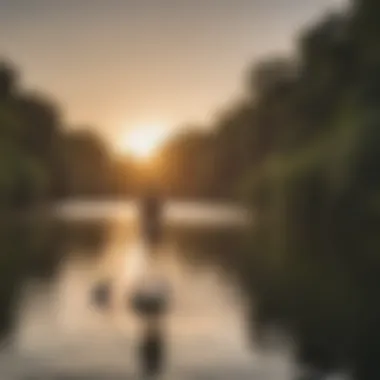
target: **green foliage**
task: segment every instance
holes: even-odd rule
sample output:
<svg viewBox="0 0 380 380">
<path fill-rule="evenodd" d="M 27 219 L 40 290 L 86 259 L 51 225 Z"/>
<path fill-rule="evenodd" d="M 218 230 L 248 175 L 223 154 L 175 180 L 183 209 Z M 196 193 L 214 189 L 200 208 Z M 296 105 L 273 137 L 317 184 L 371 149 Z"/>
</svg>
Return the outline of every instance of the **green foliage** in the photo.
<svg viewBox="0 0 380 380">
<path fill-rule="evenodd" d="M 255 303 L 255 318 L 262 325 L 277 323 L 290 332 L 298 344 L 299 360 L 325 373 L 341 367 L 350 369 L 358 380 L 379 379 L 380 371 L 377 358 L 380 353 L 380 308 L 375 301 L 380 282 L 380 207 L 380 51 L 378 42 L 380 37 L 380 9 L 378 0 L 356 0 L 350 12 L 330 16 L 304 33 L 295 58 L 272 58 L 255 67 L 248 77 L 246 98 L 217 118 L 212 132 L 179 139 L 168 149 L 166 162 L 178 174 L 174 182 L 188 188 L 202 189 L 188 193 L 206 195 L 205 188 L 210 189 L 212 196 L 232 197 L 237 186 L 253 211 L 255 223 L 248 252 L 240 271 L 242 281 Z"/>
<path fill-rule="evenodd" d="M 40 202 L 46 202 L 64 196 L 80 196 L 107 195 L 116 193 L 117 163 L 112 160 L 108 149 L 98 137 L 92 133 L 87 131 L 69 132 L 63 128 L 64 124 L 58 107 L 49 99 L 41 95 L 27 92 L 19 86 L 17 79 L 18 75 L 11 65 L 3 63 L 0 67 L 0 208 L 6 208 L 25 207 Z"/>
<path fill-rule="evenodd" d="M 291 333 L 298 343 L 300 360 L 323 371 L 346 367 L 352 370 L 356 379 L 378 379 L 380 368 L 376 361 L 380 350 L 378 321 L 380 317 L 380 309 L 374 302 L 380 283 L 380 248 L 378 196 L 380 192 L 380 121 L 379 114 L 380 90 L 378 75 L 380 63 L 375 53 L 377 45 L 370 48 L 380 36 L 379 29 L 370 23 L 380 17 L 379 8 L 371 8 L 378 16 L 365 12 L 366 2 L 362 1 L 360 10 L 347 17 L 332 17 L 311 30 L 302 41 L 300 53 L 299 72 L 292 84 L 292 100 L 288 101 L 273 87 L 264 91 L 259 87 L 255 98 L 256 112 L 266 114 L 265 106 L 270 101 L 272 114 L 270 124 L 255 126 L 253 119 L 252 128 L 269 128 L 276 131 L 271 138 L 272 142 L 257 163 L 253 161 L 248 180 L 244 179 L 244 195 L 255 210 L 255 230 L 252 234 L 252 265 L 247 270 L 252 278 L 247 285 L 256 298 L 259 320 L 262 324 L 279 323 Z M 288 121 L 285 133 L 279 132 L 284 125 L 274 117 L 280 108 Z M 356 51 L 355 59 L 348 61 L 344 57 L 350 56 Z M 358 22 L 365 30 L 356 29 Z M 262 144 L 268 144 L 268 140 L 263 139 Z"/>
</svg>

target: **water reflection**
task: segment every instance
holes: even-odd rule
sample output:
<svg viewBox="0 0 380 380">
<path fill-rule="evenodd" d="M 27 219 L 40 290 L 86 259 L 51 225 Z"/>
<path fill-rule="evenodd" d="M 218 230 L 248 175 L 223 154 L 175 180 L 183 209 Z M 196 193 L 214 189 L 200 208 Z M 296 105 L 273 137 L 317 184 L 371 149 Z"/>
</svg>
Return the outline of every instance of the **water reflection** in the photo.
<svg viewBox="0 0 380 380">
<path fill-rule="evenodd" d="M 203 225 L 166 224 L 164 243 L 153 258 L 149 256 L 137 233 L 137 226 L 133 220 L 116 218 L 77 220 L 2 226 L 1 234 L 1 283 L 2 331 L 7 333 L 7 345 L 0 356 L 2 379 L 21 378 L 32 375 L 37 378 L 62 377 L 69 379 L 83 378 L 106 379 L 128 378 L 138 373 L 140 364 L 136 357 L 136 348 L 140 348 L 152 359 L 150 363 L 157 370 L 160 354 L 164 355 L 167 375 L 183 379 L 209 379 L 218 378 L 250 379 L 254 376 L 264 379 L 290 379 L 293 368 L 289 349 L 266 352 L 259 351 L 252 345 L 247 329 L 247 316 L 253 310 L 252 295 L 244 289 L 241 269 L 245 260 L 240 248 L 244 234 L 241 227 Z M 131 307 L 130 301 L 144 278 L 165 278 L 173 291 L 172 308 L 164 320 L 160 320 L 144 325 Z M 112 287 L 110 302 L 99 308 L 92 300 L 93 291 L 100 283 Z M 145 336 L 145 345 L 141 343 L 141 336 Z"/>
</svg>

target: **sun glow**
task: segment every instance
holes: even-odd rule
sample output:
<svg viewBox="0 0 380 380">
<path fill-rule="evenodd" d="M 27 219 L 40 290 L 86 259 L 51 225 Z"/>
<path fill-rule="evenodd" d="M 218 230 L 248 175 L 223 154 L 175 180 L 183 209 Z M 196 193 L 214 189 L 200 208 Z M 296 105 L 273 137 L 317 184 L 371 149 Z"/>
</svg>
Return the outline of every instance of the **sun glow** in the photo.
<svg viewBox="0 0 380 380">
<path fill-rule="evenodd" d="M 118 146 L 120 152 L 126 154 L 130 154 L 138 158 L 144 159 L 150 157 L 156 153 L 156 152 L 164 142 L 168 136 L 167 129 L 162 126 L 156 125 L 150 125 L 148 126 L 142 126 L 134 128 L 126 132 L 126 133 L 121 139 Z"/>
</svg>

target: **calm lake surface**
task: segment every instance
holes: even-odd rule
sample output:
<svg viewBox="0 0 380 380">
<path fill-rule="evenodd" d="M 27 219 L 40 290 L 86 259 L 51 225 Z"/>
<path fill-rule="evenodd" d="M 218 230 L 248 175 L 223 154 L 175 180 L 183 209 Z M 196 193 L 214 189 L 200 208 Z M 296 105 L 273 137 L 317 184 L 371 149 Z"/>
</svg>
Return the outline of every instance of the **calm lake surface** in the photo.
<svg viewBox="0 0 380 380">
<path fill-rule="evenodd" d="M 169 354 L 167 368 L 167 379 L 235 379 L 285 380 L 293 378 L 294 370 L 290 344 L 276 341 L 267 349 L 260 348 L 256 343 L 251 329 L 254 301 L 247 293 L 235 264 L 244 265 L 244 257 L 240 251 L 246 233 L 247 217 L 241 210 L 230 206 L 182 203 L 169 203 L 165 213 L 165 238 L 153 261 L 149 260 L 138 233 L 137 210 L 133 203 L 110 202 L 100 204 L 81 202 L 57 206 L 49 217 L 22 223 L 2 223 L 0 232 L 1 256 L 0 270 L 1 282 L 0 300 L 2 311 L 0 322 L 3 343 L 0 358 L 0 380 L 17 379 L 108 379 L 136 379 L 137 367 L 135 350 L 140 336 L 141 326 L 129 308 L 126 299 L 140 277 L 158 273 L 170 281 L 174 295 L 174 302 L 166 323 Z M 114 285 L 114 306 L 111 311 L 101 312 L 91 305 L 90 296 L 92 289 L 102 280 L 110 280 Z"/>
</svg>

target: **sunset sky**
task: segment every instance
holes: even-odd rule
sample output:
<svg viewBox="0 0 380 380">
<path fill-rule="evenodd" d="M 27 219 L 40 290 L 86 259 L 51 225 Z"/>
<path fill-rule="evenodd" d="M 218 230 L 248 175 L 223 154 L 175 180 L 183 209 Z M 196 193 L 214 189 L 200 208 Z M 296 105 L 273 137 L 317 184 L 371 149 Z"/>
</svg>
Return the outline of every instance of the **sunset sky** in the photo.
<svg viewBox="0 0 380 380">
<path fill-rule="evenodd" d="M 171 129 L 188 122 L 207 124 L 207 120 L 227 102 L 238 95 L 242 87 L 242 78 L 250 63 L 269 54 L 290 50 L 297 31 L 329 10 L 342 4 L 344 0 L 0 0 L 0 54 L 16 63 L 22 72 L 26 85 L 43 91 L 55 97 L 63 107 L 69 123 L 93 126 L 111 141 L 117 140 L 127 129 L 146 124 L 157 124 Z"/>
</svg>

